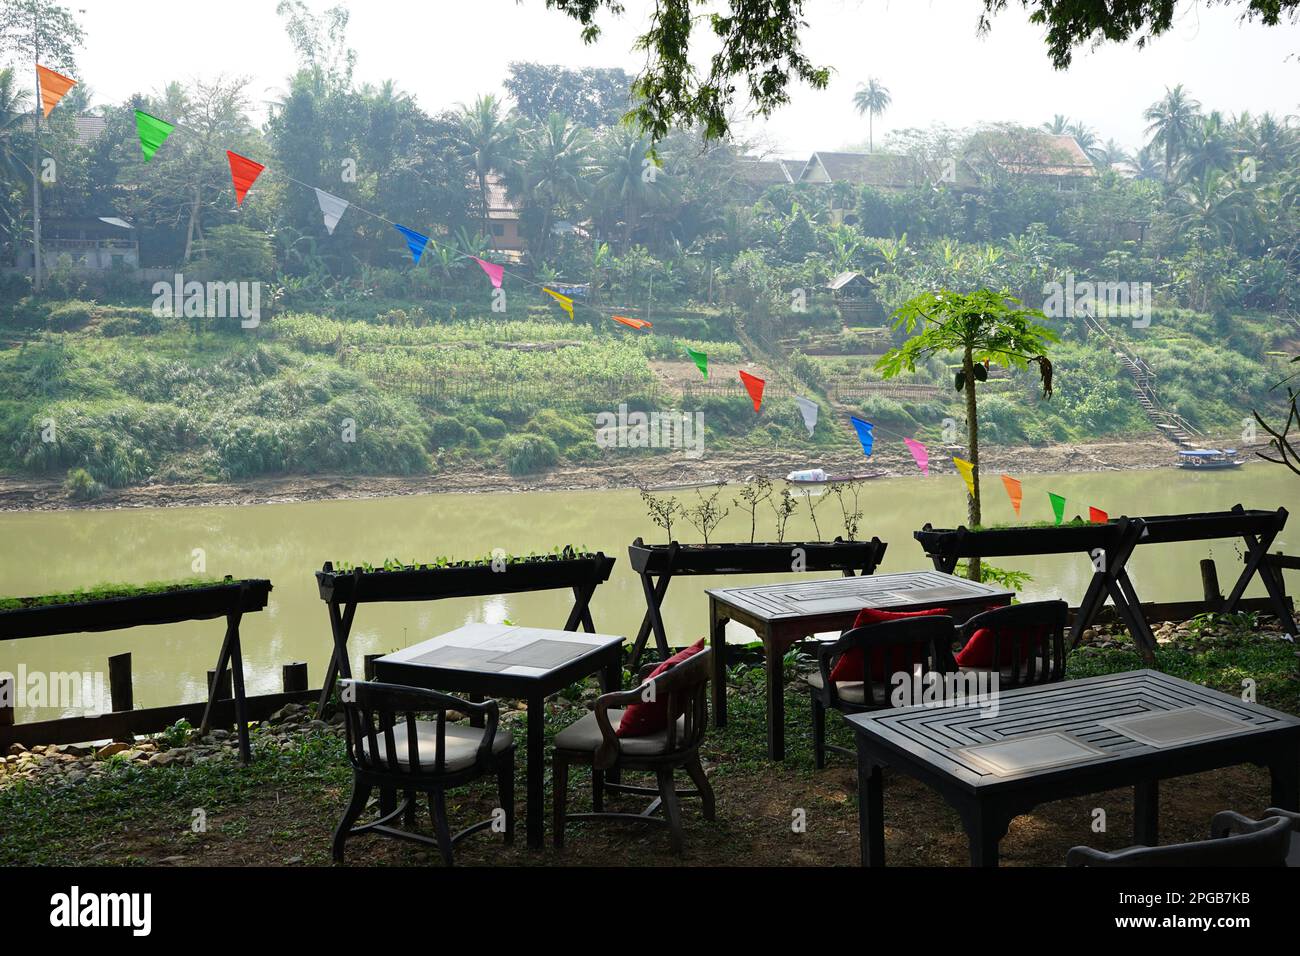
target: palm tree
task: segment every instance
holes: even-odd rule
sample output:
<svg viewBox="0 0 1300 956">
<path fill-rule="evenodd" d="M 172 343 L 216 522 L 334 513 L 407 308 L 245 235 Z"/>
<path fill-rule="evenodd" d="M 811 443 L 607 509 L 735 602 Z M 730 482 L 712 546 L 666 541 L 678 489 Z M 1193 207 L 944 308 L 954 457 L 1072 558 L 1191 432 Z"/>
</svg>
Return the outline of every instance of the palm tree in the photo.
<svg viewBox="0 0 1300 956">
<path fill-rule="evenodd" d="M 1140 150 L 1127 163 L 1136 178 L 1144 180 L 1157 180 L 1162 178 L 1162 166 L 1157 154 L 1156 144 L 1149 144 Z"/>
<path fill-rule="evenodd" d="M 876 78 L 870 77 L 865 85 L 860 84 L 853 98 L 854 105 L 859 115 L 867 115 L 869 122 L 869 150 L 874 152 L 873 121 L 875 116 L 880 115 L 890 106 L 892 101 L 890 92 Z"/>
<path fill-rule="evenodd" d="M 1051 121 L 1041 124 L 1041 128 L 1045 131 L 1053 135 L 1062 135 L 1066 133 L 1070 125 L 1067 117 L 1062 114 L 1055 114 Z"/>
<path fill-rule="evenodd" d="M 587 132 L 558 113 L 552 112 L 543 124 L 522 135 L 522 159 L 512 180 L 527 203 L 541 208 L 543 217 L 535 255 L 540 259 L 549 240 L 553 216 L 557 208 L 564 209 L 567 203 L 581 198 L 586 194 L 587 185 L 585 177 L 590 165 L 590 140 Z"/>
<path fill-rule="evenodd" d="M 31 171 L 24 158 L 28 148 L 18 144 L 20 128 L 27 115 L 26 110 L 31 95 L 29 90 L 18 87 L 14 72 L 11 68 L 0 69 L 0 183 L 16 184 L 28 179 Z M 13 240 L 20 228 L 19 223 L 20 216 L 17 189 L 6 186 L 0 189 L 0 233 Z"/>
<path fill-rule="evenodd" d="M 1199 116 L 1200 104 L 1185 91 L 1181 83 L 1171 89 L 1167 87 L 1165 96 L 1144 111 L 1144 118 L 1150 123 L 1146 129 L 1147 135 L 1152 137 L 1151 142 L 1163 146 L 1165 155 L 1165 180 L 1171 179 L 1174 167 L 1195 127 Z"/>
<path fill-rule="evenodd" d="M 622 250 L 624 254 L 631 248 L 635 230 L 643 214 L 664 200 L 669 188 L 669 175 L 652 162 L 647 162 L 652 144 L 647 137 L 632 127 L 621 125 L 611 129 L 600 142 L 596 161 L 595 198 L 605 208 L 605 217 L 612 219 L 621 215 L 623 224 L 622 237 Z"/>
<path fill-rule="evenodd" d="M 1104 165 L 1104 151 L 1100 146 L 1095 130 L 1079 121 L 1068 127 L 1065 133 L 1073 137 L 1085 154 L 1097 165 Z"/>
<path fill-rule="evenodd" d="M 1219 112 L 1214 110 L 1193 127 L 1187 141 L 1180 173 L 1189 178 L 1202 178 L 1210 171 L 1225 171 L 1233 164 L 1235 151 L 1232 144 L 1230 135 Z"/>
<path fill-rule="evenodd" d="M 490 173 L 508 173 L 515 158 L 518 136 L 513 119 L 502 114 L 502 103 L 489 93 L 479 97 L 472 106 L 461 105 L 453 135 L 463 156 L 470 165 L 478 187 L 480 196 L 483 234 L 490 237 L 487 180 Z"/>
<path fill-rule="evenodd" d="M 1100 146 L 1096 147 L 1094 157 L 1103 168 L 1108 169 L 1118 165 L 1132 165 L 1132 158 L 1128 152 L 1112 138 Z"/>
</svg>

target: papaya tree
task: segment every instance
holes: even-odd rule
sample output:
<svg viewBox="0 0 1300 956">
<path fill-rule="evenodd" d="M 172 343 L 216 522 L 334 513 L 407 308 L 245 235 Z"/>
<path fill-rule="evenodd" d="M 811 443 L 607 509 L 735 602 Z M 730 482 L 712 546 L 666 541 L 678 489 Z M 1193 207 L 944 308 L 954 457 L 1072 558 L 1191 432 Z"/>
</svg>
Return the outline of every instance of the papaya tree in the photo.
<svg viewBox="0 0 1300 956">
<path fill-rule="evenodd" d="M 962 367 L 955 373 L 954 386 L 965 398 L 967 430 L 967 455 L 972 467 L 973 491 L 968 494 L 968 516 L 971 527 L 981 524 L 979 433 L 977 399 L 977 384 L 987 381 L 990 364 L 1023 369 L 1034 363 L 1039 368 L 1044 398 L 1050 398 L 1052 390 L 1052 364 L 1045 354 L 1046 346 L 1059 340 L 1056 333 L 1036 320 L 1046 319 L 1041 311 L 1022 307 L 1021 302 L 1005 291 L 985 289 L 962 293 L 945 290 L 923 293 L 906 302 L 894 313 L 895 327 L 910 336 L 903 344 L 886 352 L 876 363 L 885 380 L 915 369 L 918 363 L 933 355 L 960 354 Z M 967 574 L 973 580 L 980 580 L 980 562 L 972 559 Z"/>
</svg>

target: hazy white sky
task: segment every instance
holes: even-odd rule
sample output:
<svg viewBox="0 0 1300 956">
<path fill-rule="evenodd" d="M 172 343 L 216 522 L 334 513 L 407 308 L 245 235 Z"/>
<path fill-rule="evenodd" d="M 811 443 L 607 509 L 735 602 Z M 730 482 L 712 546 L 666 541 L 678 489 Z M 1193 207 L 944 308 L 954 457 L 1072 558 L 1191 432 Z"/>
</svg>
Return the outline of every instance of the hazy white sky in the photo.
<svg viewBox="0 0 1300 956">
<path fill-rule="evenodd" d="M 797 90 L 792 104 L 753 131 L 793 156 L 865 142 L 867 123 L 852 110 L 851 98 L 857 84 L 875 75 L 892 91 L 893 105 L 876 124 L 876 143 L 891 129 L 942 123 L 954 127 L 1004 120 L 1037 125 L 1059 111 L 1132 148 L 1143 141 L 1141 112 L 1169 86 L 1182 81 L 1205 108 L 1285 114 L 1300 113 L 1300 27 L 1242 25 L 1230 11 L 1185 2 L 1175 31 L 1142 51 L 1118 46 L 1079 51 L 1069 72 L 1056 72 L 1048 63 L 1041 33 L 1017 7 L 1000 15 L 989 38 L 975 37 L 980 0 L 810 0 L 805 44 L 812 59 L 835 70 L 827 91 Z M 583 45 L 576 24 L 538 0 L 345 0 L 352 13 L 349 44 L 358 52 L 357 79 L 374 82 L 391 78 L 430 112 L 499 89 L 508 63 L 515 60 L 639 69 L 631 43 L 644 24 L 647 1 L 627 0 L 624 18 L 604 17 L 604 36 L 595 45 Z M 71 0 L 88 34 L 77 68 L 100 102 L 121 102 L 133 92 L 159 90 L 168 80 L 236 74 L 249 75 L 255 100 L 271 99 L 293 66 L 293 55 L 272 0 Z M 317 11 L 334 0 L 308 0 Z"/>
</svg>

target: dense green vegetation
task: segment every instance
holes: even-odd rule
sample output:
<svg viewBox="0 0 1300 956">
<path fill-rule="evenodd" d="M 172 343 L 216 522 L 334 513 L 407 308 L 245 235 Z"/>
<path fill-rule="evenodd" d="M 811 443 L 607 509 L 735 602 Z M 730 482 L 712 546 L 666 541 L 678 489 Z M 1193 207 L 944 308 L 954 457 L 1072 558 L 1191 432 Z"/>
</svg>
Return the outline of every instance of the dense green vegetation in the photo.
<svg viewBox="0 0 1300 956">
<path fill-rule="evenodd" d="M 609 457 L 594 441 L 593 415 L 619 408 L 703 411 L 708 450 L 802 449 L 809 458 L 854 447 L 842 416 L 859 413 L 888 435 L 947 441 L 964 429 L 965 409 L 952 388 L 954 355 L 933 354 L 897 380 L 883 383 L 875 362 L 903 340 L 887 320 L 904 302 L 929 291 L 1003 290 L 1040 309 L 1054 283 L 1150 284 L 1150 310 L 1108 298 L 1049 312 L 1056 387 L 1050 402 L 1039 397 L 1036 369 L 992 376 L 980 385 L 980 430 L 988 444 L 1035 444 L 1152 433 L 1110 344 L 1086 330 L 1084 312 L 1097 317 L 1126 351 L 1155 367 L 1161 403 L 1216 439 L 1239 444 L 1249 410 L 1281 407 L 1273 387 L 1300 341 L 1300 133 L 1292 119 L 1204 109 L 1181 85 L 1145 109 L 1150 141 L 1131 151 L 1060 115 L 1037 131 L 998 123 L 970 130 L 902 130 L 878 146 L 891 169 L 887 184 L 768 184 L 742 142 L 707 139 L 699 129 L 666 129 L 658 144 L 617 121 L 627 107 L 627 74 L 513 63 L 507 93 L 430 113 L 396 88 L 354 82 L 345 11 L 318 18 L 296 3 L 281 9 L 299 63 L 260 129 L 250 120 L 248 88 L 240 81 L 177 83 L 121 104 L 91 107 L 84 78 L 49 117 L 42 148 L 58 160 L 59 178 L 41 189 L 48 221 L 120 216 L 136 225 L 144 266 L 183 272 L 187 279 L 263 282 L 261 322 L 251 329 L 229 319 L 161 315 L 148 284 L 121 270 L 91 275 L 58 260 L 40 297 L 21 273 L 0 278 L 0 471 L 57 476 L 75 499 L 135 483 L 318 472 L 417 474 L 472 465 L 525 474 Z M 0 70 L 0 160 L 21 174 L 31 135 L 17 119 L 31 102 L 14 72 Z M 0 185 L 0 259 L 14 257 L 29 243 L 30 177 L 10 175 Z M 730 370 L 705 381 L 681 376 L 686 347 L 707 353 L 714 366 L 753 362 L 771 371 L 762 413 L 756 416 Z M 143 164 L 132 112 L 139 107 L 184 127 Z M 269 166 L 241 207 L 232 208 L 225 147 Z M 865 310 L 843 312 L 825 283 L 844 272 L 860 272 L 872 285 Z M 508 260 L 491 226 L 504 189 L 529 251 Z M 1049 133 L 1071 135 L 1091 163 L 1063 178 L 1024 171 L 1062 160 Z M 327 188 L 355 205 L 327 236 L 314 193 L 275 173 Z M 434 237 L 418 266 L 390 225 L 360 212 L 369 209 Z M 530 282 L 581 285 L 572 323 Z M 470 254 L 508 263 L 503 312 Z M 827 425 L 809 440 L 791 397 L 817 398 Z M 77 140 L 75 117 L 98 112 L 107 128 L 90 143 Z M 611 323 L 614 313 L 651 320 L 649 334 Z M 864 109 L 868 121 L 890 105 L 880 84 Z"/>
</svg>

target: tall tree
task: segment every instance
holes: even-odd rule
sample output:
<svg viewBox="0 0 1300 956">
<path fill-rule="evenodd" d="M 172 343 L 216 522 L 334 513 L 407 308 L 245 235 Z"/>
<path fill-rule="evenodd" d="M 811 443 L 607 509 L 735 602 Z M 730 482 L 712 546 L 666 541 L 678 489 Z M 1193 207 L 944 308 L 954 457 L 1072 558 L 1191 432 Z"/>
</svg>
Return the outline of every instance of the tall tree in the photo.
<svg viewBox="0 0 1300 956">
<path fill-rule="evenodd" d="M 860 83 L 853 99 L 854 105 L 859 115 L 867 115 L 869 123 L 869 150 L 874 152 L 873 120 L 877 116 L 882 114 L 891 104 L 891 93 L 874 77 L 870 77 L 865 85 Z"/>
<path fill-rule="evenodd" d="M 517 61 L 509 64 L 507 77 L 503 84 L 521 117 L 536 125 L 545 124 L 552 113 L 561 113 L 579 126 L 597 130 L 618 124 L 630 108 L 632 77 L 620 68 L 596 68 L 572 69 L 562 66 Z"/>
<path fill-rule="evenodd" d="M 68 10 L 53 0 L 1 0 L 0 5 L 0 56 L 17 55 L 31 63 L 68 71 L 74 68 L 76 48 L 84 41 L 80 25 Z M 35 96 L 33 116 L 34 122 L 32 175 L 33 291 L 40 292 L 43 284 L 40 248 L 41 211 L 40 152 L 41 103 L 38 83 L 34 83 Z"/>
<path fill-rule="evenodd" d="M 1166 181 L 1171 181 L 1175 166 L 1199 121 L 1200 104 L 1185 91 L 1181 83 L 1172 88 L 1166 88 L 1166 95 L 1144 111 L 1144 118 L 1149 122 L 1145 133 L 1152 138 L 1151 143 L 1161 145 L 1164 150 Z"/>
<path fill-rule="evenodd" d="M 471 106 L 461 105 L 455 134 L 463 156 L 470 167 L 479 191 L 483 236 L 491 237 L 487 183 L 489 175 L 508 173 L 517 156 L 518 132 L 515 123 L 505 112 L 501 103 L 495 96 L 488 94 L 479 97 Z"/>
<path fill-rule="evenodd" d="M 541 211 L 540 228 L 533 245 L 535 257 L 540 262 L 545 254 L 555 213 L 585 195 L 590 164 L 590 139 L 585 130 L 571 122 L 558 112 L 552 112 L 541 126 L 523 132 L 521 139 L 522 156 L 514 179 L 522 196 L 527 204 Z"/>
<path fill-rule="evenodd" d="M 955 377 L 956 390 L 964 394 L 967 414 L 967 454 L 972 466 L 973 490 L 968 496 L 968 516 L 972 527 L 981 524 L 977 383 L 986 381 L 988 364 L 1024 369 L 1033 361 L 1039 365 L 1045 398 L 1051 395 L 1051 363 L 1044 354 L 1048 345 L 1059 340 L 1055 332 L 1035 321 L 1045 317 L 1040 310 L 1023 308 L 1019 300 L 1006 293 L 985 288 L 968 293 L 948 291 L 926 292 L 906 302 L 896 312 L 895 327 L 910 336 L 902 345 L 887 351 L 876 364 L 885 379 L 909 372 L 930 356 L 955 353 L 961 356 L 962 367 Z M 980 580 L 979 560 L 970 561 L 970 578 Z"/>
</svg>

